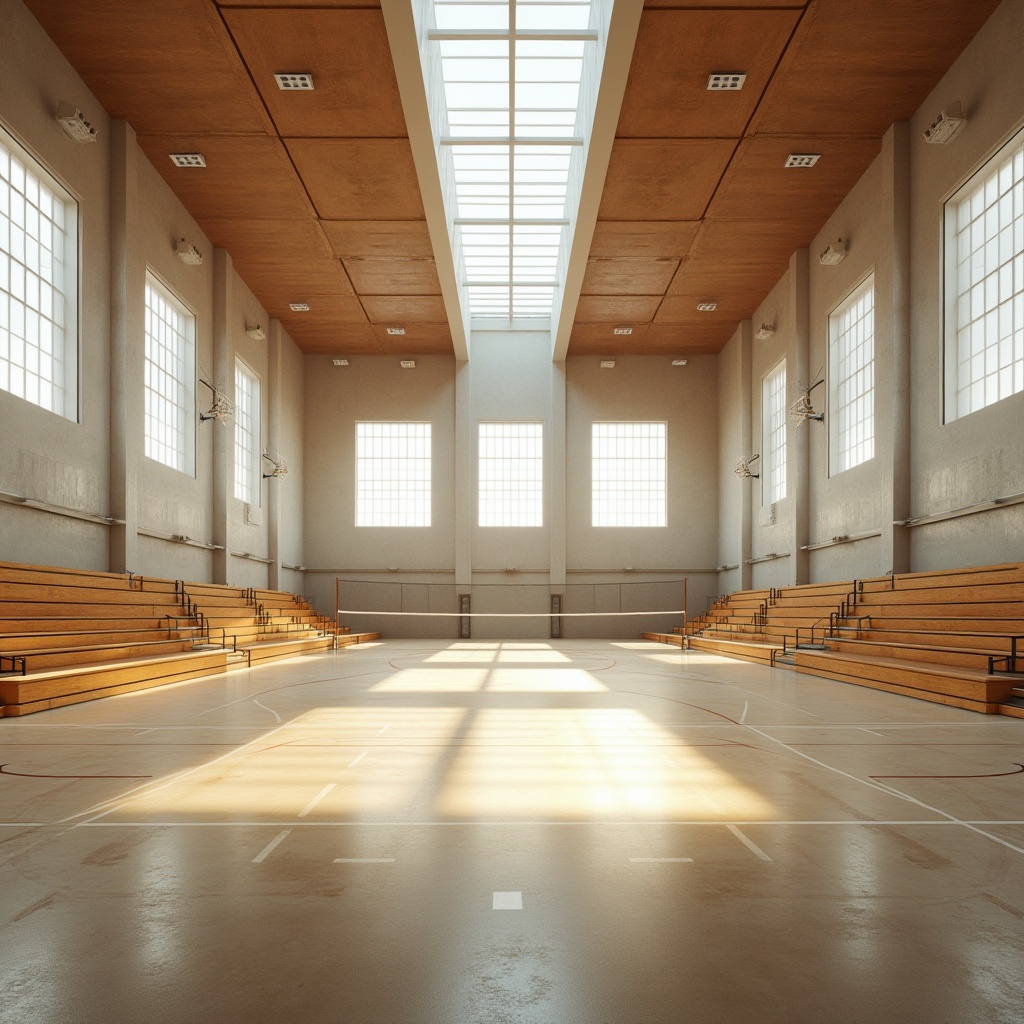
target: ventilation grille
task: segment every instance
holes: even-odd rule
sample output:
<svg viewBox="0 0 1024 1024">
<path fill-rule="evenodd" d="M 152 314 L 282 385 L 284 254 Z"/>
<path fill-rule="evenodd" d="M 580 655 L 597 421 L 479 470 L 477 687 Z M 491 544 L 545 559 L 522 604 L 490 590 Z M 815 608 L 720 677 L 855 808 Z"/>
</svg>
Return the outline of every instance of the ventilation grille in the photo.
<svg viewBox="0 0 1024 1024">
<path fill-rule="evenodd" d="M 807 168 L 812 167 L 818 162 L 821 154 L 790 154 L 787 159 L 784 165 L 787 168 Z"/>
<path fill-rule="evenodd" d="M 707 87 L 708 91 L 738 91 L 742 89 L 746 78 L 746 73 L 714 73 L 709 76 Z"/>
<path fill-rule="evenodd" d="M 206 167 L 206 162 L 204 156 L 200 153 L 173 153 L 169 155 L 172 162 L 175 166 L 183 168 L 193 168 Z"/>
<path fill-rule="evenodd" d="M 283 91 L 311 91 L 314 89 L 312 73 L 275 73 L 274 77 L 279 88 Z"/>
</svg>

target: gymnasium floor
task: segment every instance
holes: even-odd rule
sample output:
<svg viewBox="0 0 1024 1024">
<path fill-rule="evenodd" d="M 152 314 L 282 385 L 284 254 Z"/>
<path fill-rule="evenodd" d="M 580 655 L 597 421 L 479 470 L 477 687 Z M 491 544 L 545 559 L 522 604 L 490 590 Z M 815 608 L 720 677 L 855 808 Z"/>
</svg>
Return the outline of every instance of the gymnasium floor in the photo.
<svg viewBox="0 0 1024 1024">
<path fill-rule="evenodd" d="M 1024 1019 L 1024 721 L 981 715 L 641 641 L 457 642 L 410 640 L 367 645 L 17 719 L 0 719 L 0 985 L 0 1021 L 12 1024 L 208 1024 L 646 1024 L 778 1022 L 789 1024 L 1020 1024 Z"/>
</svg>

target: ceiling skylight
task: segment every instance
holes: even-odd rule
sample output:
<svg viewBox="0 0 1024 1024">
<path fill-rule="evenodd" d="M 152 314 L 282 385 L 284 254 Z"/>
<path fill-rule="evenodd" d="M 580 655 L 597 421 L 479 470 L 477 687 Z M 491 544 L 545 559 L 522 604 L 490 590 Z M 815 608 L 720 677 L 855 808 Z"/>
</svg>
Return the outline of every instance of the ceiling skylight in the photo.
<svg viewBox="0 0 1024 1024">
<path fill-rule="evenodd" d="M 573 219 L 582 164 L 582 152 L 592 110 L 580 113 L 581 80 L 600 60 L 595 58 L 598 37 L 590 0 L 434 0 L 429 16 L 425 77 L 434 112 L 439 165 L 447 197 L 456 261 L 472 319 L 507 320 L 549 318 L 564 271 L 568 227 Z"/>
</svg>

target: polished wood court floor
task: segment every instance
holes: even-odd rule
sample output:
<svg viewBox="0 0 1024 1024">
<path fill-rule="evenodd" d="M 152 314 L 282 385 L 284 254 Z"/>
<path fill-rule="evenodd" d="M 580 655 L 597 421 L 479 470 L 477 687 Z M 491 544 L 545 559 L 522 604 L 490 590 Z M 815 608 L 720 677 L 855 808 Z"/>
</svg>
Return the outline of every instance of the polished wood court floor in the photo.
<svg viewBox="0 0 1024 1024">
<path fill-rule="evenodd" d="M 2 931 L 0 1022 L 15 1024 L 343 1022 L 347 1024 L 667 1024 L 712 1022 L 1018 1024 L 1024 1021 L 1024 724 L 642 641 L 458 642 L 410 640 L 369 645 L 0 722 L 0 919 Z"/>
</svg>

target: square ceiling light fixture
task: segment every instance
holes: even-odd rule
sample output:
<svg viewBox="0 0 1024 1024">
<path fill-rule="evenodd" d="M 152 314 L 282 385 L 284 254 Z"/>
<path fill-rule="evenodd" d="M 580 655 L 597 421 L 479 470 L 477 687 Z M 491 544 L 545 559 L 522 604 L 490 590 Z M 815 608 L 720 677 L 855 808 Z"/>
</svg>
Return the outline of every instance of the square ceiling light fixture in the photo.
<svg viewBox="0 0 1024 1024">
<path fill-rule="evenodd" d="M 413 369 L 417 366 L 415 360 L 410 359 L 406 359 L 400 361 L 401 368 L 406 369 Z"/>
<path fill-rule="evenodd" d="M 687 366 L 687 359 L 673 359 L 671 365 L 674 366 Z"/>
<path fill-rule="evenodd" d="M 172 153 L 168 155 L 175 166 L 182 168 L 196 168 L 207 167 L 206 162 L 202 153 Z"/>
<path fill-rule="evenodd" d="M 403 327 L 387 327 L 386 330 L 387 335 L 392 336 L 404 336 L 406 333 L 406 329 Z"/>
<path fill-rule="evenodd" d="M 303 302 L 296 302 L 292 303 L 289 303 L 289 308 L 294 312 L 306 312 L 310 311 L 310 304 Z"/>
<path fill-rule="evenodd" d="M 746 74 L 737 72 L 727 73 L 720 72 L 709 75 L 707 87 L 707 91 L 738 91 L 742 89 L 746 78 Z"/>
<path fill-rule="evenodd" d="M 632 327 L 614 327 L 613 330 L 613 335 L 619 336 L 623 336 L 630 335 L 634 332 Z"/>
<path fill-rule="evenodd" d="M 785 168 L 809 168 L 814 166 L 820 158 L 821 154 L 811 154 L 807 153 L 801 154 L 795 153 L 791 153 L 787 158 L 784 165 Z"/>
<path fill-rule="evenodd" d="M 698 303 L 697 310 L 701 312 L 711 312 L 716 311 L 719 303 L 712 301 Z"/>
<path fill-rule="evenodd" d="M 615 360 L 600 360 L 600 367 L 608 369 L 613 368 L 616 366 Z"/>
<path fill-rule="evenodd" d="M 279 89 L 283 91 L 313 91 L 314 87 L 313 82 L 313 77 L 311 73 L 294 73 L 275 73 L 274 77 Z"/>
<path fill-rule="evenodd" d="M 333 365 L 338 366 L 346 366 L 350 365 L 348 359 L 344 358 L 333 358 Z"/>
</svg>

